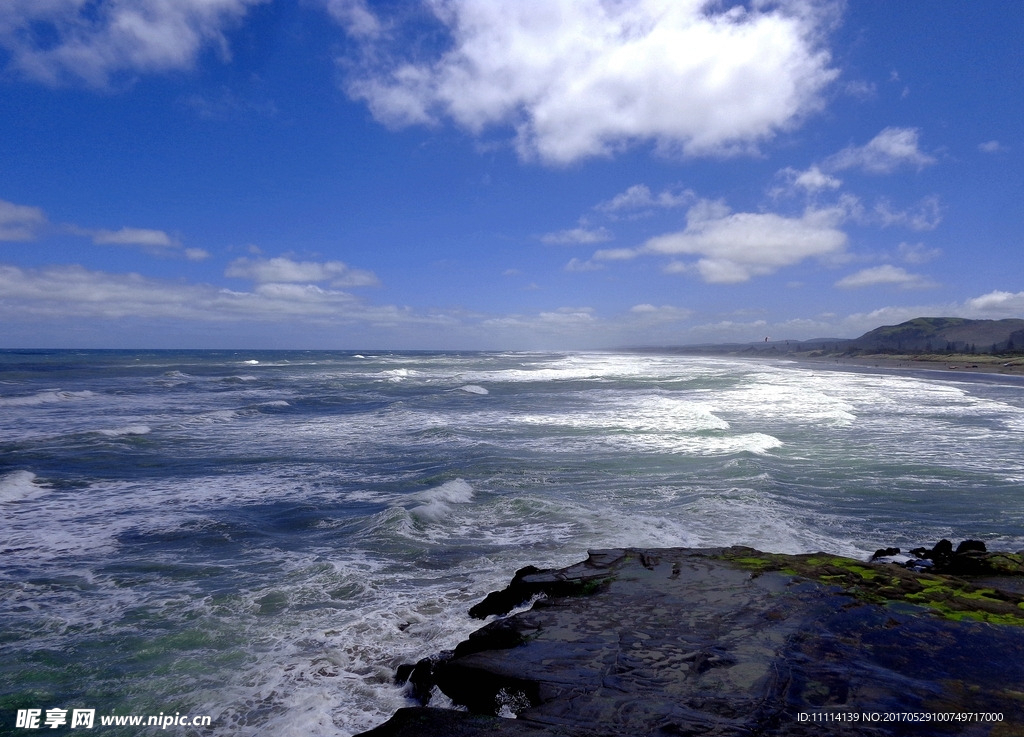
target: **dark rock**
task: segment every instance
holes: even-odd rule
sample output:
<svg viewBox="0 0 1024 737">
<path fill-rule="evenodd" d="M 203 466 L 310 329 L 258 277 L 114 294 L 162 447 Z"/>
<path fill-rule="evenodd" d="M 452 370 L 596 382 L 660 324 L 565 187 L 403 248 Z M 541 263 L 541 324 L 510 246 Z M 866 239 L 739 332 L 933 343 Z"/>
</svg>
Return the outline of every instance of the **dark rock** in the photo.
<svg viewBox="0 0 1024 737">
<path fill-rule="evenodd" d="M 871 560 L 898 555 L 901 553 L 901 549 L 897 547 L 891 547 L 889 548 L 879 549 L 872 555 Z"/>
<path fill-rule="evenodd" d="M 984 542 L 976 540 L 963 540 L 953 551 L 951 541 L 941 540 L 932 549 L 916 548 L 909 551 L 920 560 L 907 562 L 907 567 L 920 568 L 924 565 L 930 563 L 932 572 L 959 576 L 1015 576 L 1024 575 L 1024 555 L 1017 553 L 988 552 Z"/>
<path fill-rule="evenodd" d="M 524 580 L 528 575 L 540 572 L 538 568 L 531 565 L 517 571 L 511 582 L 503 591 L 489 593 L 484 600 L 470 609 L 470 616 L 481 619 L 491 615 L 503 615 L 532 598 L 535 592 L 534 588 Z"/>
<path fill-rule="evenodd" d="M 600 560 L 592 557 L 586 561 L 562 570 L 541 570 L 533 566 L 528 566 L 517 571 L 511 583 L 502 591 L 489 594 L 484 600 L 470 609 L 470 616 L 482 619 L 492 615 L 503 615 L 534 597 L 539 595 L 552 596 L 575 596 L 593 593 L 604 581 L 606 574 L 600 566 Z"/>
<path fill-rule="evenodd" d="M 402 664 L 396 671 L 395 681 L 397 685 L 405 685 L 410 698 L 416 701 L 422 706 L 427 705 L 431 699 L 433 689 L 436 684 L 435 672 L 439 665 L 446 661 L 452 656 L 452 652 L 446 652 L 436 657 L 423 658 L 415 664 Z"/>
<path fill-rule="evenodd" d="M 946 539 L 942 539 L 934 546 L 927 557 L 938 563 L 945 561 L 952 557 L 953 553 L 953 547 L 951 541 Z"/>
<path fill-rule="evenodd" d="M 987 552 L 986 544 L 982 541 L 974 540 L 964 540 L 956 547 L 955 554 L 958 555 L 974 552 L 978 552 L 983 553 Z"/>
<path fill-rule="evenodd" d="M 994 587 L 988 578 L 975 584 L 963 578 L 922 573 L 885 563 L 871 564 L 822 553 L 787 557 L 737 547 L 705 550 L 678 549 L 594 551 L 586 562 L 557 571 L 533 571 L 520 577 L 547 597 L 529 610 L 487 625 L 458 647 L 452 657 L 432 667 L 438 687 L 473 713 L 407 708 L 367 735 L 374 737 L 660 737 L 668 735 L 808 737 L 834 733 L 859 737 L 920 734 L 981 735 L 1024 734 L 1024 702 L 1018 696 L 1024 679 L 1024 595 Z M 871 713 L 933 714 L 939 712 L 1001 713 L 1001 723 L 954 722 L 926 725 L 895 722 L 816 722 L 814 715 Z M 958 555 L 941 543 L 927 552 L 942 559 L 986 560 L 990 570 L 1024 570 L 1022 556 L 966 550 Z M 515 720 L 497 718 L 497 713 L 516 714 Z"/>
</svg>

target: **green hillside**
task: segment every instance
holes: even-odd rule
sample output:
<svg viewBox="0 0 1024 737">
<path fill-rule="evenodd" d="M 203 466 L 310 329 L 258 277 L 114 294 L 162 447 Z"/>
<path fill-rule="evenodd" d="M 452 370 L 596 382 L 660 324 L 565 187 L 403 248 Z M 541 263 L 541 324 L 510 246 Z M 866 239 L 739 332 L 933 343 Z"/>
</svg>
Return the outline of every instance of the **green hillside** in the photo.
<svg viewBox="0 0 1024 737">
<path fill-rule="evenodd" d="M 879 327 L 849 342 L 846 347 L 863 351 L 900 353 L 919 352 L 996 353 L 1024 351 L 1024 319 L 981 320 L 941 317 L 921 317 L 896 325 Z"/>
</svg>

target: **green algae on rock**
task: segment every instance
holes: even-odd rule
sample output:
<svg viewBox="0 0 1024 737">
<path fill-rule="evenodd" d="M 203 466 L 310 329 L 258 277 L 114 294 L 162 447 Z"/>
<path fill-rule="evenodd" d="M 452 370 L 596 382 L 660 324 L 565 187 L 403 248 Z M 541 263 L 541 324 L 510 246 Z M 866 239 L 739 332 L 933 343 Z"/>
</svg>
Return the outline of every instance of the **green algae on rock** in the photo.
<svg viewBox="0 0 1024 737">
<path fill-rule="evenodd" d="M 886 563 L 867 563 L 825 553 L 790 555 L 766 553 L 743 547 L 734 547 L 722 550 L 721 558 L 757 573 L 775 571 L 833 586 L 861 600 L 878 604 L 901 602 L 922 606 L 947 619 L 956 620 L 968 619 L 996 624 L 1024 626 L 1024 594 L 985 585 L 994 575 L 1021 575 L 1024 569 L 1020 554 L 989 554 L 985 566 L 976 567 L 983 575 L 976 581 L 946 574 L 924 572 Z"/>
</svg>

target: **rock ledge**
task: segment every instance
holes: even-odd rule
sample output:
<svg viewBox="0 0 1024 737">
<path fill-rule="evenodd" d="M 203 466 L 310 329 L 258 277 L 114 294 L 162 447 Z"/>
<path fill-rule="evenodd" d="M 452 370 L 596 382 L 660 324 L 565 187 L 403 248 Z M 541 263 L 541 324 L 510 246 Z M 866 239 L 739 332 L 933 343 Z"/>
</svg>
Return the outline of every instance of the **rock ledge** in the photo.
<svg viewBox="0 0 1024 737">
<path fill-rule="evenodd" d="M 469 712 L 418 707 L 399 710 L 391 720 L 364 734 L 368 737 L 467 737 L 471 735 L 593 737 L 692 735 L 1001 735 L 1024 734 L 1024 599 L 1012 583 L 1024 569 L 1021 555 L 989 553 L 970 545 L 955 553 L 944 540 L 927 571 L 886 562 L 865 562 L 824 554 L 778 555 L 741 547 L 718 549 L 627 549 L 591 551 L 587 561 L 559 570 L 521 569 L 505 591 L 492 594 L 472 610 L 477 617 L 502 614 L 538 595 L 530 611 L 490 622 L 450 654 L 403 669 L 425 704 L 434 685 Z M 1002 719 L 939 722 L 867 721 L 820 722 L 824 714 L 928 714 L 999 714 Z M 940 570 L 961 556 L 971 573 L 954 576 Z"/>
</svg>

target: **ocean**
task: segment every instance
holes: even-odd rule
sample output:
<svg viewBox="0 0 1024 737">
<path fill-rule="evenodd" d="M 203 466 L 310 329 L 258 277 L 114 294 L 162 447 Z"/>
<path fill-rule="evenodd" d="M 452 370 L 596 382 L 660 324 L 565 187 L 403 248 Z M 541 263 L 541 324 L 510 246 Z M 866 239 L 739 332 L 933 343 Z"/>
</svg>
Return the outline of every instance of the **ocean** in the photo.
<svg viewBox="0 0 1024 737">
<path fill-rule="evenodd" d="M 392 680 L 395 667 L 451 648 L 481 624 L 465 612 L 524 565 L 561 566 L 582 560 L 591 547 L 748 545 L 776 553 L 822 551 L 864 558 L 880 547 L 931 545 L 941 538 L 984 540 L 991 549 L 1024 549 L 1024 383 L 959 374 L 840 371 L 821 365 L 658 354 L 602 353 L 442 353 L 199 351 L 0 351 L 0 733 L 31 734 L 14 723 L 38 709 L 41 725 L 53 710 L 93 710 L 98 734 L 344 736 L 370 729 L 407 702 Z M 99 725 L 102 715 L 210 716 L 211 727 L 137 728 Z"/>
</svg>

